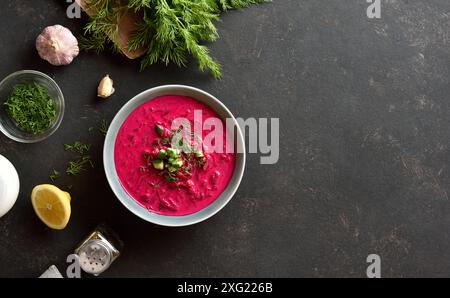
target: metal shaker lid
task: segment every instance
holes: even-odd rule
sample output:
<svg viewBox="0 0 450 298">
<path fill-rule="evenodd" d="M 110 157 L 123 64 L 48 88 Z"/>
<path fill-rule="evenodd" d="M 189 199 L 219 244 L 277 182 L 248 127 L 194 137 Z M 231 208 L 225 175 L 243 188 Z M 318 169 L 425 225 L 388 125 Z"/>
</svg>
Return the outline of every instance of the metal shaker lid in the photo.
<svg viewBox="0 0 450 298">
<path fill-rule="evenodd" d="M 99 275 L 109 268 L 111 264 L 120 254 L 120 252 L 123 247 L 123 243 L 118 237 L 108 226 L 101 224 L 76 248 L 75 253 L 78 257 L 81 269 L 87 273 L 95 275 Z"/>
<path fill-rule="evenodd" d="M 105 271 L 110 266 L 112 257 L 110 250 L 104 243 L 99 240 L 90 240 L 82 246 L 78 252 L 80 265 L 83 270 L 84 271 L 90 274 L 98 275 Z"/>
</svg>

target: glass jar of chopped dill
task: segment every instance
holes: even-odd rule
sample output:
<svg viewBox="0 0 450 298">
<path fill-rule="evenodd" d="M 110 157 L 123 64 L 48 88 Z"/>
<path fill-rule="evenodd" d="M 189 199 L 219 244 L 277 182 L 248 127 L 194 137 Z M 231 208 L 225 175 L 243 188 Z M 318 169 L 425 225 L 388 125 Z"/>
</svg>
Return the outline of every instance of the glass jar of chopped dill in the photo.
<svg viewBox="0 0 450 298">
<path fill-rule="evenodd" d="M 31 143 L 43 140 L 55 132 L 61 123 L 64 112 L 64 99 L 61 91 L 57 84 L 49 77 L 42 73 L 35 71 L 20 71 L 9 76 L 0 83 L 0 131 L 13 140 L 26 143 Z"/>
</svg>

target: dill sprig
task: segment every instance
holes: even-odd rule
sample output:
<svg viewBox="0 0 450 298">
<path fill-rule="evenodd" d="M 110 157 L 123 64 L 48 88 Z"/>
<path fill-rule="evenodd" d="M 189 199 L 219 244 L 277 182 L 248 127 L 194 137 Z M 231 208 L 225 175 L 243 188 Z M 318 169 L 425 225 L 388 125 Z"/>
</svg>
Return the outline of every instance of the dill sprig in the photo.
<svg viewBox="0 0 450 298">
<path fill-rule="evenodd" d="M 52 173 L 49 177 L 52 182 L 54 182 L 58 177 L 59 179 L 60 175 L 59 171 L 58 171 L 54 169 Z"/>
<path fill-rule="evenodd" d="M 104 119 L 100 122 L 99 131 L 103 136 L 106 136 L 109 128 L 109 124 L 107 120 Z"/>
<path fill-rule="evenodd" d="M 90 144 L 86 144 L 82 142 L 78 141 L 74 142 L 76 143 L 70 144 L 65 144 L 64 147 L 66 151 L 70 151 L 78 153 L 81 155 L 82 155 L 89 152 L 91 148 L 92 145 Z"/>
<path fill-rule="evenodd" d="M 122 0 L 89 0 L 85 2 L 86 4 L 86 9 L 94 13 L 94 16 L 90 18 L 90 20 L 85 27 L 85 34 L 88 38 L 84 37 L 80 38 L 80 43 L 81 47 L 87 50 L 94 50 L 97 52 L 103 51 L 108 44 L 114 51 L 119 51 L 118 47 L 119 41 L 119 32 L 118 28 L 120 21 L 127 9 L 126 5 L 123 5 L 124 1 Z"/>
<path fill-rule="evenodd" d="M 88 0 L 88 9 L 94 13 L 84 30 L 86 37 L 81 40 L 82 47 L 89 50 L 103 51 L 109 43 L 117 50 L 118 40 L 118 25 L 122 16 L 128 11 L 133 11 L 142 16 L 142 21 L 137 24 L 137 28 L 127 46 L 129 50 L 144 48 L 146 51 L 141 61 L 141 70 L 158 62 L 168 64 L 172 62 L 179 66 L 185 66 L 189 56 L 196 58 L 202 71 L 209 70 L 215 78 L 220 78 L 222 74 L 220 64 L 211 56 L 208 48 L 201 43 L 215 41 L 219 36 L 214 21 L 219 21 L 220 13 L 232 9 L 244 8 L 250 5 L 270 1 L 268 0 L 131 0 L 127 1 L 121 0 Z"/>
<path fill-rule="evenodd" d="M 67 166 L 66 173 L 69 175 L 73 175 L 73 176 L 77 175 L 83 171 L 85 171 L 87 166 L 90 165 L 93 169 L 94 167 L 94 166 L 90 156 L 84 156 L 79 159 L 74 161 L 70 161 Z"/>
<path fill-rule="evenodd" d="M 89 165 L 93 168 L 94 166 L 90 156 L 86 155 L 91 149 L 91 144 L 86 144 L 80 141 L 77 141 L 72 144 L 65 144 L 64 146 L 66 151 L 70 151 L 78 153 L 81 157 L 78 159 L 73 161 L 69 161 L 65 172 L 69 175 L 77 175 L 82 172 L 86 170 L 86 166 Z"/>
</svg>

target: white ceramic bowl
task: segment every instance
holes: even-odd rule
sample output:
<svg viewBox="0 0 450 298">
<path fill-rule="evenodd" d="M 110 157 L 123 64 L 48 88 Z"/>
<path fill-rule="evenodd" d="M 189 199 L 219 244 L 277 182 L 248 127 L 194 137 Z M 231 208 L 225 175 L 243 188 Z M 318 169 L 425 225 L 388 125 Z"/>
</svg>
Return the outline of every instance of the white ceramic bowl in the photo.
<svg viewBox="0 0 450 298">
<path fill-rule="evenodd" d="M 125 104 L 112 121 L 105 140 L 103 157 L 105 170 L 108 181 L 113 191 L 122 204 L 133 213 L 139 217 L 149 222 L 164 226 L 170 226 L 174 227 L 191 225 L 205 220 L 211 217 L 221 210 L 232 198 L 237 190 L 242 179 L 244 173 L 246 157 L 245 152 L 245 144 L 242 132 L 235 118 L 225 105 L 216 98 L 208 93 L 196 88 L 182 85 L 167 85 L 150 89 L 139 94 Z M 234 173 L 227 187 L 224 191 L 215 201 L 205 208 L 193 214 L 182 216 L 169 216 L 157 214 L 149 211 L 137 203 L 125 190 L 122 186 L 116 171 L 114 159 L 114 149 L 117 136 L 120 128 L 132 111 L 144 103 L 156 97 L 165 95 L 178 95 L 191 97 L 207 105 L 211 108 L 223 119 L 229 118 L 233 119 L 236 129 L 236 146 L 239 150 L 236 156 L 236 165 Z"/>
</svg>

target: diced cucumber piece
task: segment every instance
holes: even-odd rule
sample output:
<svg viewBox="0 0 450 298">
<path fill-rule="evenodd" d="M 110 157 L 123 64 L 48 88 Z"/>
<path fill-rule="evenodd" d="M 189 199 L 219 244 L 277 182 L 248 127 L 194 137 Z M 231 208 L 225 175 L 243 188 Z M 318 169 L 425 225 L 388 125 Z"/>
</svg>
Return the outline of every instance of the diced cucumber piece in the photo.
<svg viewBox="0 0 450 298">
<path fill-rule="evenodd" d="M 164 168 L 164 162 L 161 160 L 154 160 L 153 163 L 153 167 L 158 170 L 163 170 Z"/>
<path fill-rule="evenodd" d="M 168 148 L 167 153 L 168 157 L 171 158 L 177 158 L 180 153 L 180 151 L 176 149 L 170 148 Z"/>
</svg>

